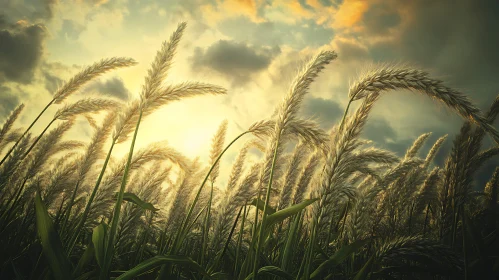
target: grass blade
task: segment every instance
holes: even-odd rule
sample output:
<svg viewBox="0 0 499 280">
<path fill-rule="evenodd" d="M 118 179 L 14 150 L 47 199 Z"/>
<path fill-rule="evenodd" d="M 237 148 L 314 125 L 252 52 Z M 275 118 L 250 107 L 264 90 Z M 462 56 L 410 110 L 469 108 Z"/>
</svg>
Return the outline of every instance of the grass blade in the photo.
<svg viewBox="0 0 499 280">
<path fill-rule="evenodd" d="M 40 238 L 43 252 L 51 268 L 54 278 L 63 280 L 71 278 L 70 268 L 70 264 L 64 252 L 60 238 L 58 234 L 54 228 L 53 223 L 41 198 L 41 197 L 38 191 L 35 198 L 36 221 L 38 234 Z"/>
<path fill-rule="evenodd" d="M 103 268 L 105 255 L 106 251 L 106 243 L 108 227 L 105 223 L 101 223 L 101 224 L 93 229 L 92 240 L 93 247 L 95 248 L 95 255 L 98 265 L 102 268 Z"/>
<path fill-rule="evenodd" d="M 130 202 L 135 204 L 144 210 L 149 210 L 153 212 L 160 210 L 160 209 L 154 207 L 153 204 L 146 202 L 142 200 L 136 195 L 132 193 L 128 192 L 127 192 L 123 194 L 123 200 L 126 201 Z M 118 195 L 118 193 L 116 193 L 116 198 Z"/>
<path fill-rule="evenodd" d="M 318 277 L 324 277 L 323 272 L 338 265 L 351 255 L 356 252 L 366 244 L 368 243 L 368 240 L 358 240 L 348 245 L 341 247 L 335 254 L 325 261 L 310 275 L 310 279 L 323 279 Z"/>
<path fill-rule="evenodd" d="M 182 256 L 173 256 L 169 255 L 167 256 L 156 256 L 149 259 L 143 262 L 119 276 L 116 280 L 124 280 L 133 279 L 143 273 L 168 263 L 177 265 L 181 266 L 185 266 L 200 273 L 209 279 L 211 279 L 210 275 L 197 263 L 188 257 Z"/>
<path fill-rule="evenodd" d="M 308 199 L 302 202 L 278 211 L 273 214 L 267 216 L 265 227 L 268 228 L 275 224 L 276 224 L 283 221 L 289 217 L 299 213 L 302 210 L 311 204 L 318 200 L 318 198 L 313 198 L 315 199 Z"/>
</svg>

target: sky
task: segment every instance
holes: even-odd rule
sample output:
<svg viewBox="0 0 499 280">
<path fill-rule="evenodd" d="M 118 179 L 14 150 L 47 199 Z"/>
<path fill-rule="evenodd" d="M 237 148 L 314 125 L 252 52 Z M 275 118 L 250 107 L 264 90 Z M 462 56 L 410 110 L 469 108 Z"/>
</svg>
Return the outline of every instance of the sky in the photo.
<svg viewBox="0 0 499 280">
<path fill-rule="evenodd" d="M 26 126 L 46 104 L 58 87 L 84 67 L 103 58 L 121 56 L 134 58 L 138 65 L 106 74 L 83 88 L 75 99 L 93 93 L 107 94 L 126 101 L 137 98 L 148 69 L 163 41 L 167 40 L 180 22 L 187 21 L 187 26 L 166 82 L 198 81 L 216 84 L 229 89 L 226 96 L 197 97 L 168 105 L 148 117 L 141 125 L 138 141 L 139 148 L 153 142 L 165 140 L 187 156 L 207 162 L 212 137 L 224 119 L 229 121 L 227 139 L 232 139 L 254 122 L 270 117 L 275 107 L 286 93 L 294 76 L 307 59 L 321 50 L 334 50 L 339 56 L 320 75 L 311 88 L 303 103 L 301 113 L 305 117 L 315 117 L 324 129 L 329 129 L 340 120 L 346 105 L 349 85 L 370 65 L 381 63 L 404 63 L 429 72 L 434 77 L 444 80 L 445 84 L 466 93 L 481 109 L 486 110 L 499 92 L 499 1 L 493 0 L 420 0 L 406 1 L 384 0 L 133 0 L 0 0 L 0 122 L 21 102 L 27 106 L 18 124 Z M 458 115 L 424 96 L 405 91 L 392 91 L 384 95 L 375 106 L 363 134 L 379 146 L 402 154 L 420 134 L 433 132 L 423 152 L 439 138 L 447 133 L 449 137 L 435 162 L 441 166 L 463 121 Z M 93 131 L 83 118 L 70 133 L 70 137 L 87 140 Z M 494 161 L 484 167 L 478 175 L 478 183 L 486 182 L 498 162 Z M 222 178 L 226 178 L 230 165 L 237 153 L 237 146 L 222 161 Z M 34 132 L 40 131 L 54 112 L 56 108 L 43 117 Z M 128 148 L 127 144 L 118 146 L 116 156 L 123 155 Z"/>
</svg>

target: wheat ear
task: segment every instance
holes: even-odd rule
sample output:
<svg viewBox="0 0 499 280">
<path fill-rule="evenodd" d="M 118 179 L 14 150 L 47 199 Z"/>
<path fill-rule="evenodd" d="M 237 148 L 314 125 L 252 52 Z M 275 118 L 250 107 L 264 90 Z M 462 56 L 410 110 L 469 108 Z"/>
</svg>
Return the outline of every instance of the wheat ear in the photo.
<svg viewBox="0 0 499 280">
<path fill-rule="evenodd" d="M 408 89 L 428 95 L 430 97 L 440 101 L 450 108 L 454 110 L 465 119 L 478 124 L 493 137 L 495 141 L 499 144 L 499 134 L 493 126 L 482 116 L 480 111 L 470 100 L 467 96 L 460 92 L 444 85 L 442 81 L 430 77 L 428 73 L 420 70 L 410 68 L 393 66 L 387 65 L 373 70 L 362 77 L 350 86 L 349 96 L 354 96 L 361 95 L 365 92 L 380 92 L 397 89 Z"/>
<path fill-rule="evenodd" d="M 69 80 L 61 87 L 57 90 L 53 97 L 53 103 L 58 104 L 65 100 L 69 96 L 75 92 L 79 89 L 85 84 L 99 76 L 114 69 L 132 66 L 137 64 L 136 61 L 130 58 L 118 57 L 103 59 L 85 68 L 74 76 Z"/>
<path fill-rule="evenodd" d="M 414 142 L 412 146 L 408 149 L 405 155 L 405 158 L 410 158 L 416 156 L 417 152 L 419 151 L 426 141 L 431 134 L 432 133 L 427 133 L 420 135 Z"/>
<path fill-rule="evenodd" d="M 6 137 L 7 137 L 8 133 L 11 129 L 15 121 L 21 113 L 24 108 L 24 104 L 20 104 L 15 108 L 7 118 L 2 127 L 0 131 L 0 146 L 3 146 L 3 142 Z"/>
</svg>

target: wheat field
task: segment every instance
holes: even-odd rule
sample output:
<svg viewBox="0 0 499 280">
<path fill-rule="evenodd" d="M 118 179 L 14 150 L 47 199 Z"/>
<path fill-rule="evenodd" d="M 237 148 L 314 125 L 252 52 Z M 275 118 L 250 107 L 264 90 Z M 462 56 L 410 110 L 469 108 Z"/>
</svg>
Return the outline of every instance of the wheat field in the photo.
<svg viewBox="0 0 499 280">
<path fill-rule="evenodd" d="M 225 137 L 231 120 L 223 121 L 212 139 L 208 165 L 184 155 L 164 142 L 154 142 L 141 149 L 134 149 L 143 119 L 166 105 L 189 97 L 231 94 L 222 87 L 204 82 L 165 83 L 187 23 L 180 23 L 169 39 L 161 45 L 146 75 L 138 98 L 127 103 L 105 96 L 86 96 L 70 103 L 68 98 L 94 79 L 116 69 L 135 66 L 136 62 L 130 58 L 118 57 L 101 60 L 83 69 L 55 92 L 52 99 L 28 127 L 17 127 L 16 121 L 31 104 L 21 104 L 4 120 L 0 132 L 0 249 L 0 279 L 366 279 L 497 279 L 499 275 L 498 209 L 499 167 L 486 185 L 477 190 L 472 187 L 473 176 L 486 162 L 499 154 L 499 132 L 492 126 L 499 111 L 499 95 L 484 113 L 463 93 L 430 76 L 427 72 L 402 65 L 374 66 L 351 84 L 342 120 L 328 131 L 323 130 L 315 120 L 300 118 L 299 110 L 315 79 L 324 72 L 335 71 L 327 66 L 342 58 L 332 50 L 321 50 L 298 71 L 283 99 L 267 119 L 257 120 L 233 140 Z M 407 89 L 443 105 L 462 118 L 463 125 L 454 140 L 442 134 L 425 155 L 421 150 L 432 133 L 420 135 L 401 157 L 360 137 L 372 110 L 381 96 L 398 89 Z M 77 119 L 85 119 L 94 128 L 93 135 L 84 142 L 63 138 Z M 39 135 L 30 130 L 49 107 L 58 109 Z M 221 164 L 220 160 L 235 142 L 243 144 L 230 168 Z M 445 141 L 452 141 L 452 148 L 442 167 L 433 161 Z M 112 152 L 119 145 L 130 149 L 124 158 L 116 158 Z M 229 178 L 223 186 L 218 182 L 221 168 L 229 168 Z M 250 151 L 261 154 L 261 161 L 254 163 L 247 161 Z M 485 137 L 490 137 L 497 143 L 491 148 L 482 148 Z"/>
</svg>

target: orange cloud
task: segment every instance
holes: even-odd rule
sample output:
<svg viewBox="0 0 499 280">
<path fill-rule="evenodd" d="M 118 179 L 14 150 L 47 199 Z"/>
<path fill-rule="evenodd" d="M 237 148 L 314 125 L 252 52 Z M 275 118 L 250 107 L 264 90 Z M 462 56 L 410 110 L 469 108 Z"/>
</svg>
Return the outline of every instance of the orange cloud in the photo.
<svg viewBox="0 0 499 280">
<path fill-rule="evenodd" d="M 311 18 L 315 15 L 312 12 L 306 9 L 297 1 L 296 2 L 292 1 L 290 2 L 288 2 L 287 5 L 289 8 L 293 13 L 295 15 L 299 16 L 303 18 Z"/>
<path fill-rule="evenodd" d="M 201 9 L 206 20 L 207 19 L 209 24 L 213 24 L 216 23 L 224 18 L 241 15 L 246 16 L 255 22 L 259 22 L 264 21 L 258 15 L 258 7 L 262 4 L 262 0 L 218 0 L 215 5 L 207 4 L 202 6 Z"/>
<path fill-rule="evenodd" d="M 91 3 L 95 6 L 99 6 L 108 2 L 110 0 L 89 0 L 91 1 L 85 0 L 77 0 L 77 2 L 81 4 L 84 3 Z"/>
<path fill-rule="evenodd" d="M 333 23 L 333 27 L 340 28 L 349 28 L 356 27 L 357 24 L 359 24 L 364 14 L 368 10 L 369 6 L 368 1 L 364 0 L 345 0 L 340 6 L 337 12 L 335 13 Z"/>
<path fill-rule="evenodd" d="M 318 9 L 324 8 L 324 6 L 318 1 L 320 0 L 306 0 L 306 4 L 312 7 L 317 10 Z"/>
</svg>

